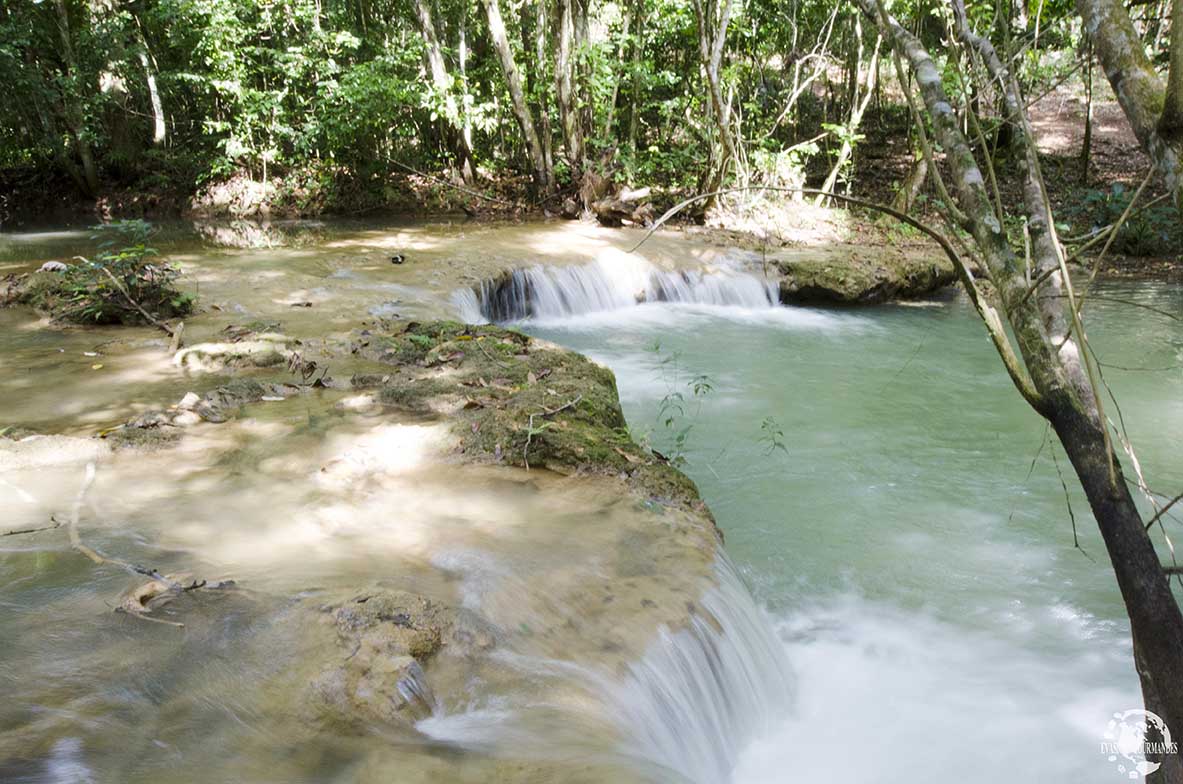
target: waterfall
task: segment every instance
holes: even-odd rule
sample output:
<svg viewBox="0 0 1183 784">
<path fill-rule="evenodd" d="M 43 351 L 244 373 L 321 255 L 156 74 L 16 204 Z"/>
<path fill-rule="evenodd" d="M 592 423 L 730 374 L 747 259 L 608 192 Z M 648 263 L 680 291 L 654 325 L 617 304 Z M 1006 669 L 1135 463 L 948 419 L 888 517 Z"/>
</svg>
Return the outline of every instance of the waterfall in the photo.
<svg viewBox="0 0 1183 784">
<path fill-rule="evenodd" d="M 682 781 L 691 784 L 722 784 L 729 781 L 740 754 L 754 738 L 771 731 L 793 705 L 794 679 L 782 643 L 725 556 L 721 553 L 716 564 L 717 583 L 699 598 L 684 628 L 661 628 L 645 653 L 622 672 L 605 672 L 574 662 L 503 650 L 497 658 L 537 679 L 557 679 L 586 693 L 599 708 L 591 712 L 611 724 L 616 756 L 632 761 L 630 767 L 657 782 Z M 564 714 L 561 708 L 544 702 L 523 704 L 505 696 L 490 706 L 472 706 L 463 712 L 436 716 L 418 723 L 417 727 L 435 740 L 494 753 L 506 749 L 543 758 L 566 757 L 593 759 L 607 752 L 592 739 L 601 735 L 587 724 L 586 713 Z"/>
<path fill-rule="evenodd" d="M 486 281 L 474 289 L 462 289 L 454 294 L 453 299 L 464 320 L 471 323 L 516 321 L 528 318 L 550 319 L 621 309 L 648 302 L 667 302 L 769 308 L 778 304 L 777 283 L 728 266 L 716 266 L 698 270 L 664 271 L 641 258 L 617 251 L 603 253 L 592 263 L 569 266 L 541 265 L 516 269 L 501 277 Z"/>
<path fill-rule="evenodd" d="M 721 555 L 717 570 L 719 585 L 705 594 L 689 628 L 674 632 L 663 629 L 642 659 L 631 666 L 626 678 L 611 689 L 612 703 L 625 729 L 630 753 L 697 784 L 716 784 L 729 781 L 740 752 L 754 737 L 770 730 L 792 704 L 793 676 L 782 645 L 725 556 Z"/>
</svg>

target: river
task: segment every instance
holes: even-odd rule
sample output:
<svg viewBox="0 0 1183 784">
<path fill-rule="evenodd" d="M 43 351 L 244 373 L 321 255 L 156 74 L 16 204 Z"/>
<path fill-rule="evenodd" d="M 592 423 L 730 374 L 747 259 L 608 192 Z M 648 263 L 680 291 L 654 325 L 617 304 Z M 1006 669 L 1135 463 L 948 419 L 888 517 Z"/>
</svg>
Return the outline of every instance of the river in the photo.
<svg viewBox="0 0 1183 784">
<path fill-rule="evenodd" d="M 777 653 L 742 652 L 722 669 L 782 679 L 775 683 L 732 683 L 703 706 L 693 671 L 714 666 L 657 643 L 610 692 L 642 778 L 754 784 L 765 782 L 1036 781 L 1110 782 L 1123 777 L 1099 749 L 1110 716 L 1141 704 L 1124 613 L 1100 538 L 1065 458 L 1013 389 L 971 307 L 954 292 L 929 301 L 849 311 L 782 307 L 766 302 L 741 253 L 706 285 L 678 272 L 687 292 L 621 304 L 589 282 L 555 278 L 562 295 L 518 326 L 590 356 L 614 370 L 632 434 L 683 465 L 716 516 L 730 560 L 757 603 L 735 615 L 752 639 L 774 634 Z M 251 318 L 284 318 L 296 334 L 341 330 L 372 314 L 423 316 L 474 307 L 463 290 L 505 264 L 524 266 L 552 259 L 575 265 L 619 256 L 623 242 L 597 229 L 327 226 L 294 247 L 233 249 L 182 233 L 161 241 L 224 311 L 201 317 L 194 332 L 213 334 L 232 313 Z M 1170 314 L 1183 313 L 1183 288 L 1163 284 L 1112 282 L 1099 287 L 1088 309 L 1088 330 L 1151 488 L 1173 496 L 1183 484 L 1183 327 Z M 104 361 L 122 375 L 88 386 L 74 379 L 91 363 L 81 349 L 114 334 L 34 331 L 28 315 L 0 314 L 5 422 L 82 433 L 184 388 L 165 366 L 143 357 L 156 338 L 140 330 L 140 343 Z M 428 737 L 482 754 L 501 744 L 562 747 L 571 738 L 511 701 L 462 708 L 423 727 Z M 0 547 L 0 596 L 11 611 L 30 613 L 81 589 L 55 565 L 48 576 L 29 565 L 29 546 Z M 0 264 L 12 269 L 87 250 L 84 233 L 7 236 L 0 243 Z M 91 755 L 59 740 L 47 752 L 54 765 L 20 767 L 21 780 L 114 780 L 101 769 L 110 752 Z M 61 627 L 39 637 L 34 623 L 0 624 L 29 636 L 0 660 L 6 684 L 39 656 L 66 671 L 83 657 L 74 649 L 55 657 Z M 652 260 L 695 268 L 728 261 L 719 250 L 665 239 Z M 523 508 L 542 519 L 555 513 L 497 479 L 473 478 L 496 487 L 506 518 Z M 312 780 L 350 780 L 350 768 L 295 757 L 279 769 Z M 223 705 L 236 679 L 251 677 L 223 664 L 202 688 L 208 701 Z M 313 571 L 323 581 L 343 567 L 374 569 L 373 558 L 354 554 Z M 341 430 L 322 424 L 287 436 L 297 451 Z M 71 695 L 140 688 L 101 673 Z M 259 487 L 239 488 L 229 503 L 248 509 L 273 502 Z M 169 537 L 170 546 L 216 558 L 193 531 Z M 424 506 L 451 484 L 395 488 Z M 386 256 L 404 248 L 418 270 L 390 273 Z M 563 531 L 585 524 L 577 499 L 561 510 Z M 718 594 L 714 601 L 746 603 L 738 584 Z M 182 780 L 195 780 L 195 760 L 178 754 Z M 263 759 L 235 769 L 269 781 Z M 737 744 L 714 749 L 710 734 L 736 734 Z M 0 729 L 20 729 L 29 712 L 17 710 Z M 118 723 L 88 741 L 114 745 Z M 429 538 L 440 521 L 425 513 L 419 536 Z M 516 546 L 555 547 L 554 534 Z M 198 510 L 196 485 L 179 510 Z M 142 521 L 141 531 L 167 527 L 169 520 Z M 465 270 L 440 276 L 446 261 Z M 120 770 L 156 771 L 153 764 Z"/>
</svg>

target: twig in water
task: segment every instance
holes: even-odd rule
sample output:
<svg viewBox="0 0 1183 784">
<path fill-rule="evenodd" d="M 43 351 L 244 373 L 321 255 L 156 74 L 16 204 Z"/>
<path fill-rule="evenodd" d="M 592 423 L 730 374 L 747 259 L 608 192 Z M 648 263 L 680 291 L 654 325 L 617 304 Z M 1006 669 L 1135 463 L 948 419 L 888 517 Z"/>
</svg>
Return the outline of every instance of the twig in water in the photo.
<svg viewBox="0 0 1183 784">
<path fill-rule="evenodd" d="M 22 529 L 10 530 L 0 533 L 1 537 L 27 534 L 59 528 L 62 525 L 59 521 L 53 520 L 51 525 Z"/>
<path fill-rule="evenodd" d="M 176 589 L 182 589 L 181 584 L 167 577 L 156 570 L 105 556 L 83 543 L 78 530 L 81 509 L 88 491 L 95 479 L 96 471 L 94 463 L 88 463 L 83 482 L 75 499 L 68 522 L 68 533 L 71 547 L 97 564 L 110 564 L 122 568 L 131 573 L 147 576 L 160 581 Z M 58 522 L 55 518 L 51 518 L 54 522 Z"/>
</svg>

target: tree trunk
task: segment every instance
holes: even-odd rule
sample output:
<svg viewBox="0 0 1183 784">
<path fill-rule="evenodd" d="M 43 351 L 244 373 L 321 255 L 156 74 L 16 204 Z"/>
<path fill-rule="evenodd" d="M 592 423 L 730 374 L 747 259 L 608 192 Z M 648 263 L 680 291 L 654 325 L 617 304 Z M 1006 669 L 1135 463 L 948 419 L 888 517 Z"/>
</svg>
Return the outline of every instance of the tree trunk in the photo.
<svg viewBox="0 0 1183 784">
<path fill-rule="evenodd" d="M 547 68 L 548 33 L 547 0 L 535 0 L 535 35 L 534 48 L 539 86 L 539 121 L 544 160 L 549 179 L 553 180 L 553 137 L 549 107 L 550 91 L 548 87 Z"/>
<path fill-rule="evenodd" d="M 473 147 L 471 114 L 469 110 L 469 89 L 467 69 L 468 56 L 467 27 L 468 3 L 463 3 L 460 12 L 458 32 L 458 45 L 457 60 L 460 77 L 462 101 L 462 125 L 461 130 L 463 147 L 469 154 L 470 166 L 467 167 L 466 177 L 471 178 L 475 177 L 475 173 L 471 153 Z"/>
<path fill-rule="evenodd" d="M 1159 134 L 1170 143 L 1174 144 L 1177 151 L 1183 148 L 1183 0 L 1173 0 L 1171 8 L 1171 32 L 1169 54 L 1169 69 L 1164 108 L 1158 127 Z"/>
<path fill-rule="evenodd" d="M 1066 270 L 1039 169 L 1038 155 L 1017 83 L 988 42 L 970 31 L 962 0 L 953 0 L 958 40 L 978 52 L 992 82 L 1002 87 L 1009 122 L 1015 129 L 1017 147 L 1022 150 L 1023 199 L 1040 281 L 1032 292 L 1025 267 L 1016 256 L 994 211 L 980 169 L 958 124 L 957 114 L 943 88 L 940 72 L 917 38 L 887 14 L 880 0 L 858 0 L 864 11 L 878 21 L 886 37 L 911 65 L 939 142 L 945 151 L 965 223 L 977 247 L 1020 350 L 1024 368 L 1017 368 L 1001 320 L 984 317 L 1017 388 L 1034 408 L 1050 422 L 1065 449 L 1086 494 L 1106 546 L 1136 642 L 1135 656 L 1145 698 L 1156 706 L 1169 727 L 1183 728 L 1183 619 L 1145 525 L 1130 494 L 1107 432 L 1107 423 L 1092 381 L 1080 323 L 1072 307 L 1071 281 L 1061 274 Z M 1181 770 L 1173 761 L 1164 771 Z M 972 290 L 974 281 L 963 276 Z"/>
<path fill-rule="evenodd" d="M 556 93 L 564 139 L 565 150 L 576 181 L 580 179 L 585 163 L 584 136 L 577 103 L 576 88 L 576 67 L 574 54 L 575 42 L 575 26 L 574 0 L 559 0 L 557 24 L 558 28 L 556 59 L 555 65 Z"/>
<path fill-rule="evenodd" d="M 1084 82 L 1086 102 L 1085 109 L 1085 121 L 1080 159 L 1082 184 L 1087 185 L 1091 160 L 1091 152 L 1094 114 L 1093 99 L 1093 70 L 1094 58 L 1092 41 L 1088 40 L 1084 46 L 1086 60 Z"/>
<path fill-rule="evenodd" d="M 425 42 L 425 49 L 434 89 L 438 96 L 443 99 L 444 107 L 442 122 L 445 137 L 449 137 L 459 162 L 463 180 L 471 184 L 473 177 L 472 161 L 473 156 L 471 147 L 463 129 L 458 108 L 451 87 L 452 80 L 448 72 L 442 49 L 428 0 L 415 0 L 416 17 Z"/>
<path fill-rule="evenodd" d="M 96 196 L 100 188 L 97 166 L 95 162 L 85 126 L 85 114 L 77 92 L 82 80 L 74 53 L 67 8 L 64 0 L 55 0 L 54 6 L 57 16 L 57 25 L 62 46 L 62 56 L 67 68 L 67 77 L 61 89 L 67 124 L 77 153 L 82 165 L 83 182 L 88 196 Z"/>
<path fill-rule="evenodd" d="M 928 165 L 926 156 L 921 152 L 916 152 L 914 163 L 892 202 L 891 206 L 898 211 L 906 214 L 911 212 L 912 207 L 918 198 L 928 178 Z"/>
<path fill-rule="evenodd" d="M 162 147 L 167 141 L 167 127 L 163 107 L 156 80 L 156 74 L 146 49 L 140 49 L 139 54 L 139 59 L 145 73 L 153 119 L 153 145 Z"/>
<path fill-rule="evenodd" d="M 500 61 L 512 102 L 512 108 L 524 140 L 530 160 L 534 185 L 539 193 L 548 193 L 552 186 L 550 173 L 547 169 L 542 147 L 533 123 L 523 90 L 521 78 L 506 31 L 498 0 L 482 0 L 486 10 L 490 35 Z"/>
<path fill-rule="evenodd" d="M 855 35 L 858 41 L 853 70 L 853 85 L 851 99 L 851 109 L 846 136 L 842 141 L 837 159 L 821 189 L 827 192 L 833 191 L 842 172 L 854 151 L 854 136 L 860 126 L 862 118 L 874 93 L 877 82 L 879 53 L 882 40 L 882 36 L 877 37 L 866 78 L 866 92 L 859 98 L 858 87 L 861 82 L 859 75 L 861 68 L 862 48 L 862 22 L 856 19 Z M 818 196 L 815 201 L 815 206 L 821 206 L 827 197 Z"/>
<path fill-rule="evenodd" d="M 713 192 L 719 189 L 726 174 L 727 166 L 737 158 L 736 149 L 730 126 L 730 106 L 723 98 L 720 73 L 723 53 L 732 7 L 732 0 L 721 0 L 722 6 L 717 6 L 709 0 L 710 5 L 704 7 L 703 0 L 692 0 L 697 20 L 700 58 L 708 89 L 708 101 L 712 120 L 717 132 L 719 148 L 718 154 L 713 151 L 701 189 L 706 192 Z M 713 206 L 714 198 L 702 202 L 701 208 L 704 213 Z"/>
<path fill-rule="evenodd" d="M 1179 111 L 1183 78 L 1183 25 L 1178 24 L 1183 0 L 1173 0 L 1171 48 L 1171 79 L 1175 91 L 1171 100 L 1147 56 L 1143 44 L 1123 3 L 1118 0 L 1076 0 L 1077 9 L 1094 44 L 1096 53 L 1117 98 L 1139 142 L 1160 173 L 1178 208 L 1183 216 L 1183 132 Z"/>
<path fill-rule="evenodd" d="M 630 76 L 631 99 L 630 104 L 628 134 L 628 145 L 630 152 L 635 154 L 637 146 L 638 123 L 641 100 L 641 70 L 644 46 L 645 0 L 634 0 L 635 6 L 633 13 L 633 19 L 634 29 L 632 34 L 631 51 L 632 66 Z"/>
</svg>

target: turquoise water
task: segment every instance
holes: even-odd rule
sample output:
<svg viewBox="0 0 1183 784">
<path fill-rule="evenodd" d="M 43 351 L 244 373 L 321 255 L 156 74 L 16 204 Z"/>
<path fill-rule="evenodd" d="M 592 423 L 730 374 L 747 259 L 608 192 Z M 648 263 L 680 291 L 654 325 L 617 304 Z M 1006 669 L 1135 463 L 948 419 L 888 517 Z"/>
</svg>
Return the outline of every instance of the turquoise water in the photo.
<svg viewBox="0 0 1183 784">
<path fill-rule="evenodd" d="M 686 686 L 711 669 L 715 649 L 672 645 L 611 685 L 625 732 L 656 737 L 663 782 L 680 770 L 693 781 L 717 781 L 713 765 L 734 763 L 732 782 L 945 782 L 1113 782 L 1125 780 L 1099 749 L 1109 716 L 1141 704 L 1124 613 L 1098 534 L 1066 461 L 1011 386 L 971 308 L 955 294 L 927 303 L 850 311 L 762 307 L 727 278 L 727 298 L 706 284 L 688 296 L 747 305 L 632 304 L 638 286 L 627 235 L 571 223 L 518 226 L 317 227 L 295 246 L 269 248 L 270 234 L 224 237 L 180 231 L 159 241 L 209 308 L 185 330 L 196 341 L 249 319 L 275 320 L 300 338 L 343 332 L 388 309 L 416 319 L 451 313 L 455 289 L 516 265 L 595 259 L 601 270 L 583 299 L 625 303 L 614 311 L 524 323 L 524 329 L 590 354 L 616 371 L 625 412 L 636 436 L 685 465 L 717 517 L 727 548 L 794 672 L 783 682 L 721 679 L 707 701 Z M 178 781 L 203 780 L 214 763 L 224 775 L 323 781 L 484 780 L 494 766 L 479 744 L 484 732 L 514 753 L 540 746 L 560 758 L 555 780 L 600 780 L 584 768 L 584 726 L 570 721 L 515 722 L 512 715 L 534 692 L 511 689 L 469 712 L 453 705 L 434 737 L 456 741 L 445 760 L 434 746 L 391 746 L 379 734 L 346 740 L 329 732 L 308 743 L 298 716 L 266 714 L 275 692 L 254 675 L 278 661 L 269 640 L 223 661 L 222 646 L 254 637 L 231 628 L 163 648 L 135 643 L 172 630 L 110 625 L 109 603 L 127 579 L 119 573 L 98 582 L 57 536 L 42 539 L 8 539 L 0 564 L 0 602 L 13 611 L 2 619 L 20 640 L 0 670 L 20 717 L 0 716 L 0 741 L 33 735 L 46 746 L 29 749 L 31 781 L 155 779 L 174 757 L 141 750 L 165 737 L 187 753 L 169 774 Z M 0 316 L 3 422 L 84 435 L 213 382 L 181 373 L 163 355 L 163 338 L 150 329 L 54 331 L 23 310 Z M 169 465 L 172 472 L 199 471 L 192 494 L 172 473 L 103 470 L 99 486 L 135 488 L 137 493 L 99 492 L 115 526 L 110 546 L 148 554 L 163 546 L 182 563 L 263 547 L 273 509 L 292 509 L 290 523 L 307 514 L 298 459 L 278 483 L 243 451 L 225 462 Z M 1108 283 L 1088 307 L 1087 325 L 1151 488 L 1173 497 L 1183 486 L 1183 337 L 1183 287 Z M 334 527 L 376 525 L 395 507 L 414 542 L 439 547 L 446 534 L 501 521 L 528 564 L 556 564 L 556 548 L 513 532 L 522 520 L 562 524 L 594 554 L 604 530 L 584 507 L 560 516 L 479 487 L 464 493 L 418 481 L 422 487 L 385 483 L 378 501 L 343 505 L 320 546 L 344 559 L 325 573 L 347 584 L 390 564 L 386 551 L 364 551 Z M 0 265 L 6 273 L 91 250 L 87 231 L 0 237 Z M 312 414 L 343 427 L 325 399 L 299 417 L 252 415 L 264 429 L 291 423 L 292 454 L 323 463 L 340 447 Z M 238 576 L 255 591 L 289 592 L 305 572 L 270 562 Z M 744 748 L 737 714 L 768 709 L 781 718 Z M 715 265 L 721 252 L 667 238 L 661 255 Z M 76 476 L 55 485 L 47 473 L 35 489 L 59 507 L 73 496 Z M 718 753 L 686 728 L 701 725 L 738 748 Z M 223 520 L 236 536 L 198 536 L 196 523 Z M 241 714 L 258 722 L 249 735 L 221 717 Z M 118 712 L 85 707 L 132 699 L 138 710 Z M 169 674 L 172 702 L 159 696 L 156 672 Z M 744 612 L 751 606 L 738 587 L 726 595 Z M 41 730 L 23 714 L 35 708 L 52 729 Z M 44 706 L 29 701 L 49 684 L 55 688 Z M 549 598 L 555 587 L 540 576 L 537 597 Z M 390 265 L 391 250 L 409 253 L 407 265 Z M 595 559 L 578 555 L 570 563 L 595 571 Z M 46 601 L 61 617 L 41 622 Z M 556 489 L 565 505 L 586 501 Z M 1183 541 L 1177 518 L 1166 529 Z M 573 634 L 572 650 L 592 640 Z"/>
<path fill-rule="evenodd" d="M 1126 620 L 1102 544 L 1065 457 L 1045 436 L 1045 426 L 1014 392 L 975 315 L 961 298 L 921 306 L 894 306 L 861 311 L 774 310 L 657 305 L 528 326 L 531 331 L 589 354 L 616 370 L 628 421 L 667 455 L 679 456 L 674 434 L 690 425 L 682 456 L 726 535 L 727 549 L 777 626 L 801 689 L 781 730 L 754 743 L 736 769 L 736 782 L 936 780 L 955 770 L 968 781 L 1117 781 L 1120 775 L 1098 750 L 1110 714 L 1140 705 Z M 1183 432 L 1183 332 L 1178 321 L 1137 305 L 1183 313 L 1183 289 L 1133 283 L 1105 287 L 1089 309 L 1088 329 L 1102 361 L 1134 370 L 1105 369 L 1151 488 L 1173 496 L 1183 484 L 1183 460 L 1176 450 Z M 675 392 L 686 397 L 685 416 L 665 424 L 663 400 Z M 690 386 L 703 375 L 714 389 L 696 398 Z M 1077 548 L 1064 484 L 1077 523 Z M 784 432 L 777 447 L 768 431 Z"/>
</svg>

